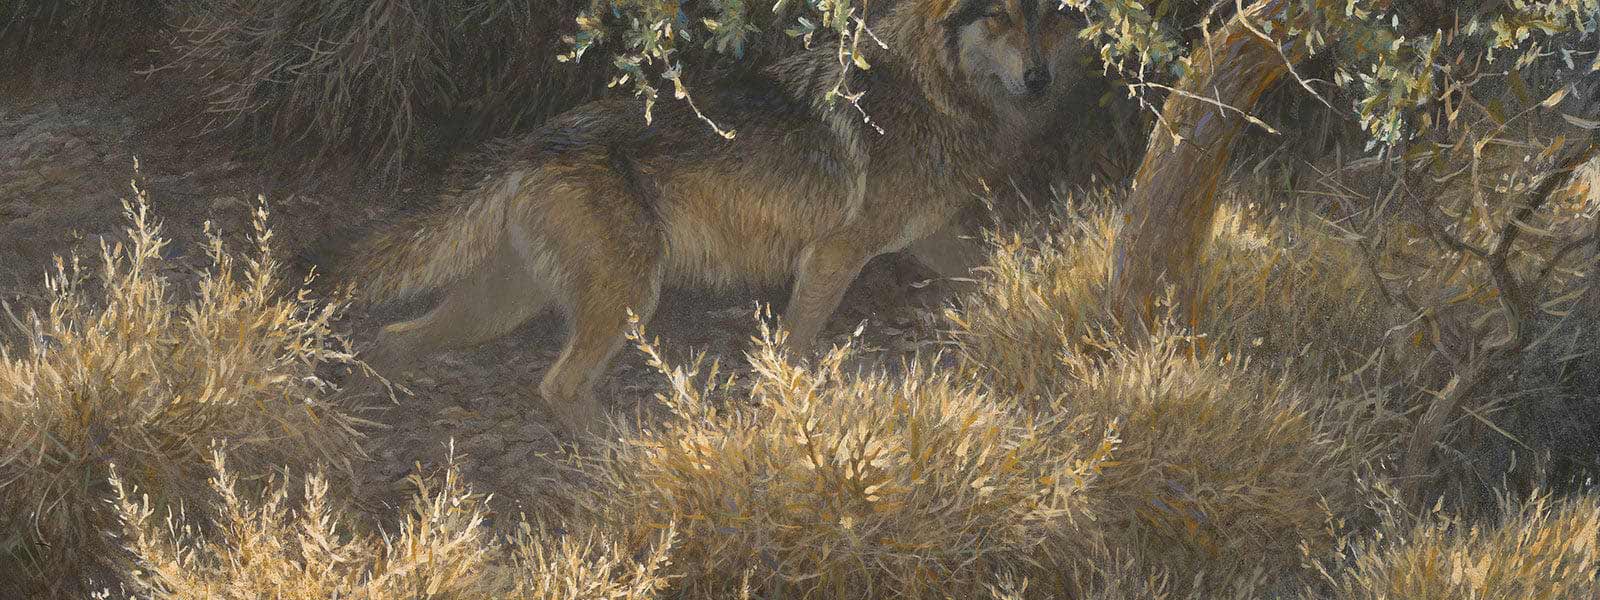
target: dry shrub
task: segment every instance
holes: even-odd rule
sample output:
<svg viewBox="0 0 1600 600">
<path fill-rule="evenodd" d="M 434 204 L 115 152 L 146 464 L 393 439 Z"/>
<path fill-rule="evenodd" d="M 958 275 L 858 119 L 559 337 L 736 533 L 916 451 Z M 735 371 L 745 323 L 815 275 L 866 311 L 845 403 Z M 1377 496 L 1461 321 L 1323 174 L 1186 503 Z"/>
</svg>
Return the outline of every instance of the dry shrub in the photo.
<svg viewBox="0 0 1600 600">
<path fill-rule="evenodd" d="M 911 364 L 902 381 L 879 373 L 850 375 L 841 367 L 851 350 L 839 347 L 810 367 L 793 365 L 778 353 L 782 337 L 765 326 L 752 356 L 755 382 L 747 398 L 718 383 L 715 363 L 700 386 L 700 360 L 689 370 L 669 368 L 637 331 L 634 338 L 672 382 L 672 393 L 661 398 L 677 415 L 661 426 L 611 444 L 579 468 L 591 480 L 570 499 L 573 506 L 592 509 L 584 517 L 636 545 L 675 524 L 681 540 L 672 559 L 677 591 L 691 597 L 724 597 L 748 584 L 756 593 L 838 598 L 944 598 L 984 593 L 992 573 L 1033 568 L 1036 581 L 1056 571 L 1042 567 L 1049 556 L 1082 557 L 1098 546 L 1093 531 L 1076 527 L 1087 524 L 1083 495 L 1116 440 L 1102 435 L 1083 447 L 1062 450 L 1052 439 L 1077 425 L 1056 420 L 1022 418 L 974 388 Z"/>
<path fill-rule="evenodd" d="M 1028 579 L 1005 573 L 997 575 L 988 590 L 992 600 L 1025 600 L 1031 598 L 1071 598 L 1079 600 L 1260 600 L 1284 597 L 1273 593 L 1293 585 L 1293 581 L 1272 585 L 1264 573 L 1235 578 L 1223 585 L 1202 586 L 1188 585 L 1176 586 L 1169 570 L 1130 556 L 1129 552 L 1107 548 L 1097 556 L 1074 557 L 1079 564 L 1072 567 L 1078 572 L 1070 588 L 1041 588 Z"/>
<path fill-rule="evenodd" d="M 1105 265 L 1092 262 L 1093 249 L 1103 250 L 1110 233 L 1105 222 L 1073 221 L 1076 230 L 1044 231 L 1038 241 L 1026 241 L 1020 233 L 999 240 L 975 294 L 963 300 L 960 310 L 946 310 L 962 354 L 962 366 L 1001 392 L 1026 400 L 1055 394 L 1063 369 L 1059 358 L 1092 324 L 1105 318 L 1097 296 L 1104 293 Z"/>
<path fill-rule="evenodd" d="M 124 478 L 150 493 L 159 506 L 194 500 L 204 488 L 206 459 L 215 440 L 256 474 L 279 464 L 346 463 L 360 454 L 356 420 L 342 406 L 328 402 L 316 370 L 320 365 L 355 363 L 342 338 L 329 328 L 340 306 L 312 301 L 304 295 L 282 296 L 263 205 L 255 214 L 256 254 L 239 264 L 213 233 L 209 249 L 214 263 L 191 299 L 184 301 L 163 274 L 165 241 L 149 215 L 146 195 L 135 186 L 136 202 L 123 204 L 131 222 L 126 243 L 102 244 L 102 266 L 95 279 L 76 260 L 62 261 L 47 279 L 50 307 L 25 319 L 7 310 L 22 339 L 17 347 L 0 347 L 0 438 L 8 441 L 0 450 L 0 549 L 17 581 L 30 572 L 32 581 L 60 591 L 80 583 L 81 570 L 116 555 L 101 539 L 101 531 L 115 524 L 114 511 L 105 503 L 107 466 L 115 462 Z"/>
<path fill-rule="evenodd" d="M 1264 216 L 1252 208 L 1226 206 L 1219 217 L 1215 236 L 1195 278 L 1194 302 L 1175 320 L 1193 335 L 1195 352 L 1244 356 L 1263 368 L 1291 367 L 1299 384 L 1310 385 L 1353 372 L 1391 345 L 1385 335 L 1393 315 L 1367 277 L 1358 253 L 1317 228 L 1285 216 Z M 1097 351 L 1086 339 L 1117 328 L 1106 303 L 1111 249 L 1121 218 L 1097 207 L 1085 213 L 1039 216 L 1039 232 L 1002 234 L 994 240 L 995 250 L 975 293 L 963 300 L 961 309 L 946 311 L 968 367 L 1006 394 L 1026 399 L 1053 397 L 1070 381 L 1062 356 Z M 1102 193 L 1088 199 L 1088 206 L 1108 206 L 1115 201 Z"/>
<path fill-rule="evenodd" d="M 473 141 L 526 122 L 536 123 L 604 90 L 601 68 L 562 66 L 554 58 L 564 49 L 560 37 L 586 0 L 533 3 L 504 0 L 469 3 L 410 0 L 271 1 L 257 0 L 181 0 L 170 9 L 174 29 L 170 65 L 200 79 L 209 88 L 205 98 L 214 126 L 273 142 L 265 147 L 312 149 L 302 167 L 314 167 L 323 158 L 351 152 L 369 162 L 362 165 L 390 176 L 452 142 Z"/>
<path fill-rule="evenodd" d="M 1181 591 L 1198 575 L 1206 576 L 1201 589 L 1217 591 L 1297 572 L 1302 546 L 1318 552 L 1332 547 L 1334 540 L 1327 532 L 1328 517 L 1353 513 L 1365 503 L 1354 484 L 1356 475 L 1374 448 L 1353 449 L 1330 401 L 1297 390 L 1284 380 L 1262 375 L 1227 359 L 1189 354 L 1190 343 L 1164 330 L 1147 344 L 1135 347 L 1112 346 L 1108 358 L 1068 357 L 1070 388 L 1042 409 L 1051 414 L 1118 424 L 1123 440 L 1089 494 L 1102 509 L 1099 519 L 1114 547 L 1128 548 L 1140 565 L 1172 572 Z"/>
<path fill-rule="evenodd" d="M 418 490 L 410 510 L 394 535 L 377 536 L 352 533 L 346 519 L 330 506 L 327 478 L 319 473 L 307 478 L 298 508 L 290 508 L 288 484 L 280 484 L 255 500 L 241 493 L 237 478 L 228 472 L 222 451 L 210 461 L 216 471 L 210 482 L 214 495 L 205 512 L 216 515 L 211 523 L 196 524 L 169 510 L 164 523 L 156 518 L 157 509 L 149 499 L 128 488 L 116 472 L 110 477 L 125 544 L 134 559 L 126 580 L 134 598 L 157 600 L 274 598 L 287 600 L 432 598 L 441 600 L 491 597 L 483 587 L 498 545 L 485 530 L 481 498 L 463 485 L 452 463 L 437 489 L 420 476 L 411 477 Z"/>
<path fill-rule="evenodd" d="M 602 531 L 558 536 L 524 522 L 508 544 L 486 527 L 488 497 L 473 492 L 461 479 L 452 453 L 440 478 L 411 475 L 416 493 L 393 534 L 374 533 L 330 498 L 328 479 L 320 473 L 307 477 L 301 494 L 291 496 L 288 483 L 270 486 L 253 498 L 227 469 L 225 455 L 219 450 L 212 457 L 211 496 L 200 513 L 214 515 L 208 523 L 168 508 L 163 520 L 151 500 L 128 488 L 114 468 L 111 478 L 122 539 L 131 558 L 120 595 L 141 600 L 223 599 L 382 600 L 413 599 L 648 600 L 668 586 L 663 571 L 673 551 L 673 532 L 668 528 L 651 548 L 635 557 Z M 109 590 L 95 597 L 111 598 Z"/>
<path fill-rule="evenodd" d="M 137 30 L 159 20 L 162 7 L 158 0 L 8 0 L 0 3 L 0 50 L 9 57 L 0 67 L 0 76 L 31 61 L 43 60 L 65 49 L 82 51 L 93 48 L 103 55 L 113 49 L 122 49 L 130 37 L 138 37 Z"/>
<path fill-rule="evenodd" d="M 1356 160 L 1340 152 L 1305 164 L 1303 188 L 1285 201 L 1327 218 L 1343 239 L 1365 255 L 1361 267 L 1401 317 L 1392 321 L 1395 339 L 1405 340 L 1415 358 L 1384 374 L 1382 383 L 1393 387 L 1394 408 L 1416 416 L 1398 473 L 1414 510 L 1444 494 L 1448 506 L 1496 511 L 1494 495 L 1508 488 L 1524 495 L 1545 482 L 1569 489 L 1594 471 L 1593 451 L 1600 414 L 1595 408 L 1596 358 L 1590 338 L 1600 318 L 1593 277 L 1598 248 L 1593 191 L 1571 179 L 1600 154 L 1600 140 L 1586 123 L 1597 110 L 1592 78 L 1565 78 L 1553 64 L 1521 64 L 1509 81 L 1484 74 L 1496 68 L 1486 64 L 1458 65 L 1439 71 L 1437 85 L 1460 97 L 1401 146 Z M 1529 92 L 1528 82 L 1559 93 Z M 1558 481 L 1539 482 L 1546 467 Z"/>
<path fill-rule="evenodd" d="M 648 600 L 656 598 L 670 583 L 665 572 L 670 564 L 676 538 L 675 531 L 670 527 L 663 531 L 654 546 L 636 559 L 634 553 L 608 533 L 591 529 L 582 534 L 553 535 L 548 528 L 531 526 L 524 521 L 515 539 L 510 573 L 514 591 L 507 596 L 537 600 Z M 744 592 L 740 598 L 748 598 L 748 589 Z"/>
<path fill-rule="evenodd" d="M 977 291 L 947 313 L 962 351 L 962 368 L 1032 412 L 1094 425 L 1117 422 L 1122 442 L 1090 492 L 1113 546 L 1126 548 L 1136 565 L 1128 574 L 1136 579 L 1163 569 L 1171 574 L 1172 593 L 1222 593 L 1298 572 L 1301 543 L 1327 549 L 1335 540 L 1325 532 L 1329 516 L 1359 513 L 1365 503 L 1352 484 L 1357 473 L 1393 447 L 1393 438 L 1379 428 L 1392 425 L 1392 416 L 1341 377 L 1389 350 L 1385 312 L 1363 279 L 1354 253 L 1283 220 L 1257 218 L 1242 211 L 1224 215 L 1201 275 L 1193 308 L 1137 332 L 1120 328 L 1107 311 L 1105 283 L 1115 219 L 1105 214 L 1062 217 L 1031 242 L 1017 233 L 1001 239 Z M 1060 434 L 1058 442 L 1074 447 L 1085 441 Z"/>
<path fill-rule="evenodd" d="M 1354 544 L 1348 549 L 1354 560 L 1348 568 L 1327 576 L 1335 593 L 1314 595 L 1348 600 L 1438 600 L 1466 598 L 1548 600 L 1576 600 L 1600 597 L 1600 549 L 1600 497 L 1590 493 L 1559 501 L 1543 491 L 1518 505 L 1506 505 L 1498 524 L 1480 525 L 1457 518 L 1434 515 L 1411 527 L 1396 525 L 1401 519 L 1391 519 L 1376 538 Z"/>
<path fill-rule="evenodd" d="M 201 80 L 212 128 L 241 133 L 284 156 L 305 159 L 291 166 L 309 169 L 345 154 L 366 162 L 358 166 L 385 176 L 400 175 L 409 166 L 430 167 L 429 161 L 486 139 L 520 133 L 554 115 L 603 95 L 616 67 L 602 54 L 622 50 L 622 39 L 585 61 L 559 62 L 570 46 L 562 37 L 575 33 L 578 14 L 589 9 L 608 22 L 613 19 L 607 3 L 578 0 L 458 2 L 435 0 L 177 0 L 169 11 L 173 34 L 166 66 Z M 796 8 L 779 13 L 751 5 L 748 18 L 762 29 L 749 35 L 750 51 L 734 58 L 702 45 L 701 17 L 714 15 L 710 3 L 689 1 L 683 7 L 697 43 L 687 44 L 672 58 L 689 66 L 696 86 L 712 83 L 723 69 L 756 69 L 800 43 L 784 33 Z"/>
</svg>

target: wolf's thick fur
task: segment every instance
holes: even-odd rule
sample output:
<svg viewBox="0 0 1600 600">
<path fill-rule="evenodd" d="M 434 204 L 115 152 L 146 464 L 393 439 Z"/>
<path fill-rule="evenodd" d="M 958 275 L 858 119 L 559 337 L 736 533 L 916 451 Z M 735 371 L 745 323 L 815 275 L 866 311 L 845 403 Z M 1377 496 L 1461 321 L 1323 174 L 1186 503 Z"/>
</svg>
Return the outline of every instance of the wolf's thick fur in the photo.
<svg viewBox="0 0 1600 600">
<path fill-rule="evenodd" d="M 664 281 L 721 285 L 742 281 L 777 283 L 794 276 L 793 293 L 783 317 L 792 349 L 808 349 L 866 262 L 879 254 L 907 250 L 939 271 L 955 274 L 974 264 L 976 252 L 956 245 L 947 225 L 973 200 L 979 176 L 995 169 L 1034 127 L 1061 86 L 1060 64 L 1071 52 L 1070 26 L 1049 0 L 900 0 L 873 28 L 889 49 L 869 53 L 872 69 L 851 74 L 850 88 L 867 92 L 859 104 L 884 133 L 880 135 L 847 103 L 826 104 L 822 98 L 841 73 L 835 49 L 821 48 L 778 62 L 760 77 L 696 95 L 702 110 L 738 135 L 724 141 L 677 102 L 658 104 L 653 124 L 645 126 L 637 100 L 604 100 L 562 114 L 528 137 L 497 144 L 480 178 L 445 198 L 445 211 L 368 240 L 351 272 L 372 301 L 435 288 L 446 290 L 440 304 L 422 318 L 385 327 L 370 361 L 383 371 L 440 348 L 469 345 L 503 335 L 548 307 L 561 310 L 572 328 L 565 348 L 540 385 L 541 396 L 566 426 L 586 430 L 596 418 L 592 387 L 624 342 L 627 309 L 649 319 Z"/>
</svg>

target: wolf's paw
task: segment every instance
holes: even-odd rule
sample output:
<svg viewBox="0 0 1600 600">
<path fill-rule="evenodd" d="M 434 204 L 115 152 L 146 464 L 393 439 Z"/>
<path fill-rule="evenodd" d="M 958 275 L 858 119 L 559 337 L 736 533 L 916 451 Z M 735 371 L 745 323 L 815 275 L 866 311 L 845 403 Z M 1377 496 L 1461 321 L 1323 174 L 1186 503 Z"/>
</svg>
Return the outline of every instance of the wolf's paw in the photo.
<svg viewBox="0 0 1600 600">
<path fill-rule="evenodd" d="M 553 424 L 560 430 L 558 433 L 575 441 L 591 436 L 604 435 L 606 426 L 599 404 L 593 399 L 565 399 L 557 397 L 543 396 L 542 401 Z"/>
<path fill-rule="evenodd" d="M 392 339 L 393 335 L 387 327 L 365 352 L 358 352 L 358 357 L 369 367 L 380 374 L 390 377 L 396 376 L 413 366 L 416 351 Z"/>
</svg>

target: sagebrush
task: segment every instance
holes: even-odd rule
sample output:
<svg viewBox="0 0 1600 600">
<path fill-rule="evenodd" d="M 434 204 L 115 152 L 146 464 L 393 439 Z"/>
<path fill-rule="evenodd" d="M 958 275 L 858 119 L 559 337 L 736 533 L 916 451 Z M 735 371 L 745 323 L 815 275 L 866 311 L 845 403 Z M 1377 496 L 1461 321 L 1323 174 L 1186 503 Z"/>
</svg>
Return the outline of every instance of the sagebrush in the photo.
<svg viewBox="0 0 1600 600">
<path fill-rule="evenodd" d="M 1051 443 L 1057 431 L 1078 429 L 1080 423 L 1023 417 L 970 385 L 915 369 L 902 381 L 882 373 L 852 374 L 842 367 L 851 350 L 842 347 L 808 366 L 795 364 L 778 351 L 783 334 L 764 325 L 752 357 L 754 384 L 746 396 L 719 382 L 716 364 L 669 367 L 637 329 L 633 337 L 671 381 L 671 393 L 662 397 L 675 417 L 607 447 L 597 456 L 579 463 L 585 484 L 570 491 L 577 522 L 593 522 L 636 544 L 674 525 L 679 536 L 671 571 L 682 594 L 721 596 L 748 587 L 761 597 L 789 593 L 835 597 L 882 597 L 933 598 L 982 592 L 992 571 L 1034 568 L 1036 577 L 1071 575 L 1046 567 L 1051 558 L 1099 553 L 1086 494 L 1116 444 L 1115 432 L 1100 426 L 1070 449 Z"/>
<path fill-rule="evenodd" d="M 255 479 L 280 464 L 348 466 L 361 457 L 361 419 L 330 395 L 318 369 L 325 365 L 357 367 L 358 362 L 332 324 L 343 305 L 289 292 L 272 253 L 265 205 L 255 211 L 254 254 L 242 260 L 227 252 L 217 232 L 210 232 L 211 267 L 189 291 L 171 281 L 159 224 L 152 219 L 146 194 L 135 185 L 135 199 L 123 204 L 129 223 L 124 240 L 102 242 L 100 269 L 90 270 L 75 257 L 60 260 L 45 282 L 50 302 L 42 311 L 22 313 L 7 307 L 15 345 L 0 345 L 0 438 L 8 441 L 0 451 L 0 556 L 8 579 L 66 591 L 117 555 L 101 534 L 115 523 L 114 509 L 106 504 L 108 465 L 118 464 L 123 478 L 145 490 L 159 506 L 186 505 L 198 511 L 206 477 L 202 466 L 217 442 Z"/>
</svg>

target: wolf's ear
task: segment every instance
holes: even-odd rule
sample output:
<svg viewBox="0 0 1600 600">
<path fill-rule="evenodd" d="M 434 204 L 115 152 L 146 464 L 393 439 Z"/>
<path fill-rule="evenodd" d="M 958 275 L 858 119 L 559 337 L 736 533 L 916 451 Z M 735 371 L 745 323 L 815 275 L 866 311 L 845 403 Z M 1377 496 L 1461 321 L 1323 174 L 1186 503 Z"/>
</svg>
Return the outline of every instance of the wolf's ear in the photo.
<svg viewBox="0 0 1600 600">
<path fill-rule="evenodd" d="M 997 0 L 960 0 L 952 11 L 938 22 L 942 26 L 953 29 L 966 26 L 986 16 Z"/>
</svg>

